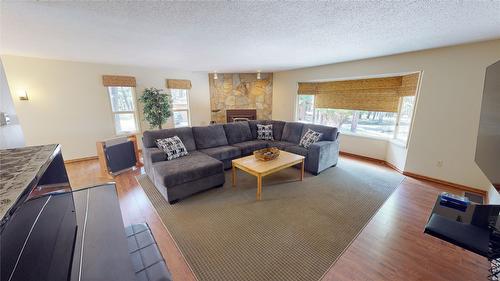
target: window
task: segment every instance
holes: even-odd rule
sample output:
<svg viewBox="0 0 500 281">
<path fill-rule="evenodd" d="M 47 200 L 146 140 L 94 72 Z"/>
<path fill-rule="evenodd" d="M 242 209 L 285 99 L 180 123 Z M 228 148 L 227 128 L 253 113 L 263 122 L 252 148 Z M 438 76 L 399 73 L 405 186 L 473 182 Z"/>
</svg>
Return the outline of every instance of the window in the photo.
<svg viewBox="0 0 500 281">
<path fill-rule="evenodd" d="M 406 141 L 409 135 L 410 128 L 413 111 L 414 104 L 415 100 L 415 96 L 404 96 L 402 98 L 400 111 L 398 128 L 396 136 L 396 139 L 404 141 Z"/>
<path fill-rule="evenodd" d="M 297 119 L 298 121 L 308 123 L 313 123 L 314 113 L 314 95 L 298 95 Z"/>
<path fill-rule="evenodd" d="M 173 115 L 174 127 L 183 127 L 190 126 L 189 102 L 188 89 L 169 89 L 171 94 L 172 102 Z"/>
<path fill-rule="evenodd" d="M 296 120 L 302 122 L 318 124 L 336 127 L 343 133 L 368 136 L 395 140 L 402 143 L 406 143 L 409 135 L 412 119 L 414 105 L 420 76 L 419 72 L 395 76 L 388 76 L 347 80 L 324 81 L 318 82 L 298 82 Z"/>
<path fill-rule="evenodd" d="M 137 126 L 136 109 L 135 100 L 134 87 L 116 87 L 108 87 L 108 91 L 111 105 L 116 134 L 119 135 L 137 132 L 138 124 Z"/>
<path fill-rule="evenodd" d="M 396 139 L 405 142 L 408 138 L 413 110 L 413 105 L 415 100 L 415 96 L 407 96 L 401 97 L 401 104 L 399 112 L 385 112 L 354 110 L 338 109 L 314 108 L 314 95 L 298 95 L 297 110 L 297 121 L 301 122 L 318 124 L 336 127 L 343 133 L 392 139 Z"/>
</svg>

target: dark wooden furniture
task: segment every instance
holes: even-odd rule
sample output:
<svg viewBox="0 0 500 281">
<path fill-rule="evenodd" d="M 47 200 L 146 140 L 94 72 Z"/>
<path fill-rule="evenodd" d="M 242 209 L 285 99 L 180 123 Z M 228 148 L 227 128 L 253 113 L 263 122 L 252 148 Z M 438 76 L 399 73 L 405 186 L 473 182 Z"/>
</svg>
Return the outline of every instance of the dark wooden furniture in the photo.
<svg viewBox="0 0 500 281">
<path fill-rule="evenodd" d="M 0 261 L 1 265 L 0 280 L 67 280 L 71 266 L 71 262 L 77 226 L 70 184 L 65 168 L 60 145 L 45 145 L 2 150 L 0 152 L 2 163 L 0 187 L 0 207 L 2 219 L 0 223 Z"/>
<path fill-rule="evenodd" d="M 132 281 L 136 279 L 131 260 L 128 251 L 128 247 L 116 189 L 114 184 L 107 184 L 79 190 L 73 192 L 78 229 L 76 236 L 71 275 L 71 281 L 90 280 L 115 280 Z"/>
<path fill-rule="evenodd" d="M 256 109 L 230 109 L 226 110 L 226 119 L 227 123 L 230 123 L 236 121 L 233 119 L 246 119 L 246 121 L 251 120 L 256 120 L 257 118 L 257 114 Z"/>
<path fill-rule="evenodd" d="M 130 231 L 125 231 L 115 185 L 111 183 L 73 191 L 72 192 L 59 145 L 47 145 L 4 150 L 0 150 L 2 161 L 0 192 L 0 209 L 2 217 L 0 224 L 0 280 L 19 281 L 33 280 L 42 281 L 101 281 L 115 280 L 128 281 L 169 281 L 171 277 L 152 236 L 147 240 L 155 243 L 141 244 L 147 232 L 137 231 L 132 238 L 138 239 L 142 252 L 130 251 Z"/>
</svg>

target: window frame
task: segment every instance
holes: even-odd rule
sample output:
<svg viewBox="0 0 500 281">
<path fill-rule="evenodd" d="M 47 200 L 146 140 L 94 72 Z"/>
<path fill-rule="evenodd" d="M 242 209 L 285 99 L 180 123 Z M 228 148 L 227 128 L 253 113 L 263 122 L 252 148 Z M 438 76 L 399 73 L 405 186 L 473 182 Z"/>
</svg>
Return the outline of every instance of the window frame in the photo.
<svg viewBox="0 0 500 281">
<path fill-rule="evenodd" d="M 136 87 L 124 86 L 107 86 L 106 88 L 107 92 L 109 105 L 111 114 L 112 121 L 114 126 L 115 135 L 118 136 L 123 136 L 132 134 L 136 134 L 141 131 L 140 125 L 138 121 L 138 112 L 136 96 Z M 132 111 L 114 111 L 111 96 L 111 88 L 131 88 L 132 99 L 132 103 L 134 110 Z M 128 131 L 118 132 L 117 128 L 116 117 L 119 114 L 133 114 L 135 126 L 136 131 Z"/>
<path fill-rule="evenodd" d="M 398 139 L 397 136 L 399 130 L 401 117 L 401 111 L 402 107 L 403 97 L 401 97 L 399 101 L 399 105 L 396 118 L 396 122 L 394 130 L 392 137 L 374 136 L 369 135 L 365 134 L 353 133 L 348 132 L 343 134 L 351 136 L 382 140 L 390 141 L 390 142 L 407 148 L 411 137 L 416 109 L 419 94 L 422 80 L 423 76 L 423 71 L 415 71 L 417 72 L 394 74 L 390 75 L 406 75 L 410 74 L 419 73 L 419 78 L 416 90 L 415 97 L 412 107 L 411 119 L 409 127 L 408 136 L 406 140 Z M 303 121 L 298 120 L 299 101 L 300 95 L 296 94 L 295 104 L 294 119 L 297 122 L 306 123 L 311 124 L 311 123 Z M 317 124 L 316 121 L 317 110 L 313 103 L 313 118 L 312 124 Z M 386 77 L 386 75 L 377 76 L 363 77 L 364 78 L 375 78 Z M 358 77 L 359 78 L 338 79 L 341 80 L 348 80 L 363 79 Z M 309 96 L 313 96 L 314 100 L 314 94 Z"/>
<path fill-rule="evenodd" d="M 191 126 L 191 122 L 190 97 L 190 91 L 189 89 L 185 89 L 169 88 L 168 91 L 171 100 L 172 116 L 173 127 L 176 128 L 189 127 Z M 186 92 L 186 99 L 187 105 L 186 103 L 186 108 L 175 108 L 173 97 L 172 90 L 185 90 Z M 184 126 L 176 127 L 174 114 L 176 113 L 174 112 L 187 112 L 188 121 L 188 125 Z"/>
</svg>

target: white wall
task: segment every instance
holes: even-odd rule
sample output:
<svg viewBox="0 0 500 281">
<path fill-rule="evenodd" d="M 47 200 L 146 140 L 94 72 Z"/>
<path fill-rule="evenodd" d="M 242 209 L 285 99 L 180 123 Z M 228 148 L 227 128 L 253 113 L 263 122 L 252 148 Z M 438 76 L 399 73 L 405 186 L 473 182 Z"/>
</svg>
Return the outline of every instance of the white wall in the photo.
<svg viewBox="0 0 500 281">
<path fill-rule="evenodd" d="M 210 117 L 210 106 L 207 73 L 179 71 L 166 69 L 75 62 L 11 56 L 2 56 L 6 74 L 19 118 L 24 130 L 27 145 L 54 143 L 61 143 L 65 159 L 73 159 L 97 155 L 94 142 L 115 136 L 109 100 L 106 89 L 102 84 L 102 74 L 136 76 L 138 96 L 145 87 L 165 88 L 165 79 L 189 79 L 192 83 L 192 89 L 190 95 L 191 117 L 192 125 L 205 125 L 209 123 Z M 21 101 L 15 97 L 17 89 L 28 89 L 29 101 Z M 148 129 L 146 122 L 140 122 L 143 130 Z"/>
<path fill-rule="evenodd" d="M 4 70 L 3 65 L 0 60 L 0 112 L 8 114 L 11 122 L 7 125 L 0 127 L 0 149 L 13 148 L 17 147 L 21 147 L 25 145 L 24 135 L 16 113 L 13 101 L 7 81 Z"/>
<path fill-rule="evenodd" d="M 406 161 L 407 157 L 407 148 L 401 145 L 388 141 L 387 143 L 387 147 L 386 151 L 385 160 L 386 161 L 394 166 L 401 171 L 405 170 Z"/>
<path fill-rule="evenodd" d="M 409 144 L 404 170 L 418 174 L 486 190 L 490 189 L 490 184 L 474 162 L 475 145 L 478 128 L 480 106 L 486 67 L 500 59 L 500 40 L 485 42 L 430 50 L 329 65 L 275 73 L 273 95 L 273 119 L 294 120 L 297 86 L 297 82 L 306 81 L 349 78 L 384 74 L 423 71 L 422 83 L 416 109 L 412 134 Z M 363 141 L 364 147 L 359 147 L 360 154 L 372 150 L 379 152 L 380 144 L 376 139 L 372 141 Z M 398 151 L 391 149 L 384 159 L 400 163 L 392 154 Z M 443 167 L 437 167 L 437 161 L 443 161 Z"/>
<path fill-rule="evenodd" d="M 340 144 L 340 150 L 344 152 L 355 154 L 372 158 L 378 159 L 385 160 L 385 157 L 388 144 L 387 141 L 381 139 L 377 139 L 355 136 L 348 135 L 344 134 L 340 134 L 339 140 Z"/>
</svg>

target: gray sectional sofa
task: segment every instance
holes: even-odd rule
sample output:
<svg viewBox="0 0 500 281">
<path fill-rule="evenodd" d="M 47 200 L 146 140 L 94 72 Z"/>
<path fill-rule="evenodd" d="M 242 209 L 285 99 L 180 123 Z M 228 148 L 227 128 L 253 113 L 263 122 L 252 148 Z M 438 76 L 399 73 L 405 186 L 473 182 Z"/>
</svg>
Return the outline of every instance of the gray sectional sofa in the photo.
<svg viewBox="0 0 500 281">
<path fill-rule="evenodd" d="M 268 147 L 277 147 L 282 150 L 305 156 L 305 170 L 315 175 L 328 168 L 337 164 L 339 152 L 338 132 L 337 128 L 327 126 L 270 120 L 252 120 L 247 122 L 239 122 L 198 127 L 190 127 L 145 131 L 143 135 L 143 159 L 146 173 L 166 200 L 171 204 L 185 197 L 204 190 L 223 185 L 225 181 L 224 170 L 231 168 L 231 160 L 252 154 L 255 150 Z M 166 162 L 166 154 L 156 146 L 155 140 L 175 136 L 176 135 L 181 139 L 190 155 L 172 160 Z M 300 140 L 308 129 L 323 133 L 320 140 L 312 145 L 307 149 L 299 145 Z M 273 141 L 257 139 L 257 124 L 273 124 Z"/>
</svg>

